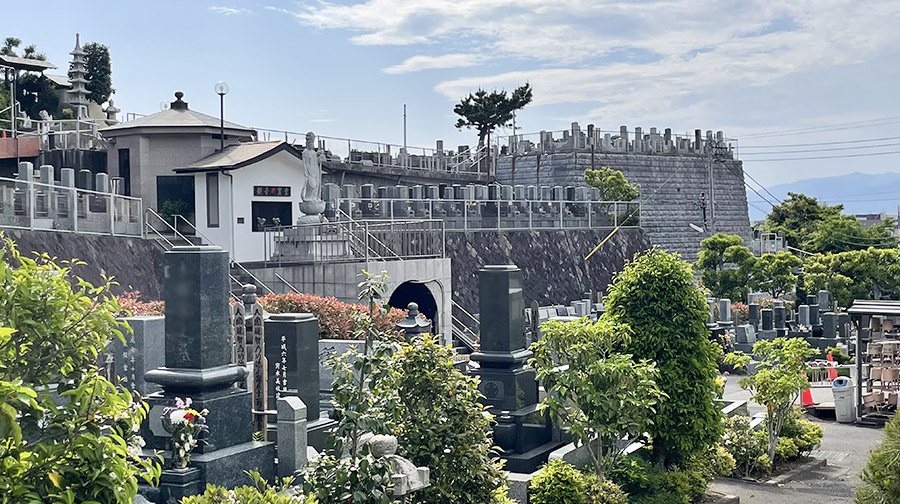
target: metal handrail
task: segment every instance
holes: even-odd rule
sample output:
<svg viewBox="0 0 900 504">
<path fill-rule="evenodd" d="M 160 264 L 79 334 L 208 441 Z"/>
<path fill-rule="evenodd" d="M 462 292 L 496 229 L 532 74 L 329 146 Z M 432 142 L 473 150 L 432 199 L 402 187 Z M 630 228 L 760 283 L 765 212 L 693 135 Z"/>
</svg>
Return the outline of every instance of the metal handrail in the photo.
<svg viewBox="0 0 900 504">
<path fill-rule="evenodd" d="M 372 239 L 373 240 L 380 245 L 385 249 L 391 252 L 397 259 L 403 261 L 402 257 L 376 237 L 369 232 L 368 227 L 365 227 L 365 231 L 368 239 Z M 357 222 L 348 214 L 342 209 L 338 207 L 339 214 L 345 216 L 349 222 Z M 378 259 L 384 260 L 386 259 L 378 254 L 366 244 L 366 247 L 370 249 Z"/>
<path fill-rule="evenodd" d="M 279 273 L 275 272 L 274 274 L 276 278 L 285 284 L 291 291 L 299 293 L 300 291 L 293 285 L 281 276 Z"/>
<path fill-rule="evenodd" d="M 475 352 L 479 350 L 480 346 L 477 342 L 477 334 L 467 327 L 455 316 L 451 315 L 451 320 L 452 322 L 451 327 L 455 337 L 457 337 L 459 341 L 471 351 Z M 471 334 L 471 338 L 467 333 L 467 332 Z"/>
<path fill-rule="evenodd" d="M 174 227 L 170 224 L 151 208 L 145 208 L 145 216 L 149 213 L 163 223 L 177 236 L 186 242 L 191 247 L 193 243 L 183 235 Z M 149 219 L 145 219 L 145 223 L 149 226 Z"/>
</svg>

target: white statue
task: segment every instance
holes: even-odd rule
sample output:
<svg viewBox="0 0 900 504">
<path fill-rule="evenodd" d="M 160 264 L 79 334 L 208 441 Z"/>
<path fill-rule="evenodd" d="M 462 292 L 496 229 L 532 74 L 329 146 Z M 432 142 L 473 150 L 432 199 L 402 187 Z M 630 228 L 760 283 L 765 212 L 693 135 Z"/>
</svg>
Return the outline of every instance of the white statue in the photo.
<svg viewBox="0 0 900 504">
<path fill-rule="evenodd" d="M 303 195 L 303 200 L 300 204 L 300 209 L 302 213 L 308 216 L 313 216 L 321 214 L 325 209 L 325 203 L 321 198 L 322 163 L 325 159 L 324 152 L 315 150 L 315 143 L 316 135 L 312 132 L 306 133 L 306 147 L 303 151 L 302 156 L 302 161 L 306 177 Z"/>
</svg>

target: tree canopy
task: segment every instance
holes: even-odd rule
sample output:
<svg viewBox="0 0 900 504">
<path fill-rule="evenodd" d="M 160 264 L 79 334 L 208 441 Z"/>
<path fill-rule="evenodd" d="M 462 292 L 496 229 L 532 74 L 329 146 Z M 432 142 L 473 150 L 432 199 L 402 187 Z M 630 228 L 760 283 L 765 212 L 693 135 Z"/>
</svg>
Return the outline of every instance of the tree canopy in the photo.
<svg viewBox="0 0 900 504">
<path fill-rule="evenodd" d="M 85 77 L 88 82 L 85 87 L 89 92 L 88 99 L 98 104 L 106 102 L 115 91 L 111 82 L 111 63 L 109 50 L 107 46 L 96 42 L 87 43 L 83 48 L 85 55 L 85 66 L 86 70 Z"/>
<path fill-rule="evenodd" d="M 749 286 L 756 290 L 769 292 L 773 298 L 777 298 L 793 290 L 797 283 L 797 275 L 792 271 L 802 266 L 802 261 L 791 253 L 782 251 L 776 254 L 764 254 L 752 262 Z"/>
<path fill-rule="evenodd" d="M 718 233 L 701 241 L 701 249 L 695 267 L 701 274 L 700 281 L 709 290 L 711 295 L 717 298 L 727 298 L 736 302 L 746 299 L 748 286 L 753 265 L 755 258 L 740 236 Z"/>
<path fill-rule="evenodd" d="M 586 169 L 584 175 L 584 179 L 587 185 L 600 189 L 601 195 L 601 199 L 608 201 L 631 201 L 640 196 L 639 185 L 629 183 L 626 179 L 621 171 L 602 166 L 598 169 Z"/>
<path fill-rule="evenodd" d="M 493 91 L 489 93 L 480 87 L 476 92 L 461 100 L 453 109 L 456 114 L 460 116 L 456 123 L 457 128 L 474 128 L 478 131 L 479 139 L 479 147 L 483 147 L 485 138 L 497 127 L 509 125 L 515 111 L 521 109 L 532 101 L 532 89 L 529 82 L 515 89 L 509 96 L 506 91 Z"/>
<path fill-rule="evenodd" d="M 812 197 L 796 193 L 788 193 L 789 197 L 780 204 L 773 207 L 765 222 L 771 232 L 782 233 L 788 245 L 813 253 L 833 253 L 871 248 L 896 248 L 899 240 L 891 235 L 895 221 L 888 219 L 868 227 L 863 227 L 853 215 L 842 215 L 843 205 L 829 205 Z"/>
</svg>

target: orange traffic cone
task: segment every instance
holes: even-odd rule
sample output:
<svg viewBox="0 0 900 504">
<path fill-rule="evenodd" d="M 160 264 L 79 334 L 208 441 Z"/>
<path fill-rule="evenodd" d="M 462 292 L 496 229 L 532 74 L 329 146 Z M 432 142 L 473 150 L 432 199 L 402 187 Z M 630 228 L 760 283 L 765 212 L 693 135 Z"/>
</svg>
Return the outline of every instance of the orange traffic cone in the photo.
<svg viewBox="0 0 900 504">
<path fill-rule="evenodd" d="M 834 360 L 831 352 L 828 352 L 827 356 L 827 360 L 829 364 L 828 371 L 828 377 L 829 381 L 833 381 L 838 376 L 836 368 L 834 366 Z"/>
<path fill-rule="evenodd" d="M 801 399 L 801 403 L 803 407 L 813 406 L 817 404 L 813 400 L 810 387 L 808 387 L 802 394 Z M 807 376 L 803 372 L 804 377 Z"/>
</svg>

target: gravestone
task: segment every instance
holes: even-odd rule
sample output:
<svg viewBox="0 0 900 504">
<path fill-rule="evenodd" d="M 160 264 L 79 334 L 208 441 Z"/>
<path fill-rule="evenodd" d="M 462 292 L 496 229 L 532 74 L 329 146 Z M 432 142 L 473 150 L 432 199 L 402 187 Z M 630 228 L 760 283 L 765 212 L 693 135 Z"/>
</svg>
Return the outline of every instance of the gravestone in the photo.
<svg viewBox="0 0 900 504">
<path fill-rule="evenodd" d="M 249 468 L 257 469 L 263 477 L 270 480 L 274 475 L 274 443 L 252 441 L 251 393 L 233 386 L 248 374 L 244 367 L 230 364 L 232 356 L 229 298 L 229 253 L 215 246 L 174 247 L 165 254 L 165 269 L 164 297 L 166 304 L 165 327 L 165 366 L 146 373 L 145 380 L 160 385 L 163 391 L 151 395 L 147 400 L 151 408 L 142 431 L 148 450 L 168 448 L 170 436 L 164 429 L 160 418 L 165 407 L 173 405 L 176 397 L 192 398 L 195 410 L 208 409 L 207 422 L 210 431 L 200 437 L 206 441 L 196 448 L 190 464 L 199 471 L 200 489 L 209 483 L 231 487 L 247 483 L 243 471 Z"/>
<path fill-rule="evenodd" d="M 845 340 L 850 337 L 850 325 L 851 321 L 849 313 L 840 313 L 838 316 L 838 325 L 839 337 Z"/>
<path fill-rule="evenodd" d="M 755 329 L 759 329 L 760 315 L 760 305 L 756 303 L 751 303 L 748 307 L 748 321 Z"/>
<path fill-rule="evenodd" d="M 731 315 L 731 303 L 730 299 L 720 299 L 718 302 L 719 314 L 718 319 L 719 325 L 726 327 L 731 327 L 733 323 Z"/>
<path fill-rule="evenodd" d="M 752 325 L 748 324 L 743 325 L 739 325 L 735 327 L 735 340 L 737 343 L 748 344 L 752 344 L 756 342 L 756 334 L 755 330 Z"/>
<path fill-rule="evenodd" d="M 123 330 L 124 343 L 117 338 L 113 338 L 109 351 L 113 354 L 114 371 L 121 385 L 144 396 L 162 390 L 157 384 L 145 382 L 145 372 L 161 367 L 165 364 L 165 327 L 164 316 L 140 316 L 120 319 L 131 327 L 132 333 Z"/>
<path fill-rule="evenodd" d="M 307 407 L 296 395 L 278 398 L 276 406 L 277 410 L 278 466 L 278 477 L 289 477 L 308 463 L 307 450 L 308 446 L 307 429 Z"/>
<path fill-rule="evenodd" d="M 716 300 L 709 298 L 707 298 L 708 310 L 708 317 L 706 323 L 708 327 L 717 325 L 716 322 L 715 310 L 716 308 Z"/>
<path fill-rule="evenodd" d="M 774 330 L 773 317 L 773 309 L 761 309 L 761 320 L 762 330 Z"/>
<path fill-rule="evenodd" d="M 310 313 L 285 313 L 283 314 L 271 314 L 265 324 L 265 351 L 268 364 L 268 409 L 276 409 L 279 398 L 297 396 L 305 405 L 307 428 L 310 444 L 320 450 L 325 448 L 327 437 L 326 431 L 336 423 L 327 417 L 321 419 L 320 406 L 319 326 L 317 319 Z"/>
<path fill-rule="evenodd" d="M 816 326 L 820 325 L 819 308 L 818 304 L 809 305 L 809 321 L 811 326 Z"/>
<path fill-rule="evenodd" d="M 561 444 L 552 441 L 552 426 L 548 416 L 538 410 L 538 386 L 534 369 L 526 363 L 533 353 L 525 348 L 525 328 L 522 271 L 514 265 L 484 266 L 479 273 L 479 297 L 481 340 L 480 350 L 472 354 L 471 359 L 480 365 L 476 373 L 480 378 L 479 389 L 497 420 L 494 430 L 495 444 L 501 448 L 503 457 L 507 460 L 505 468 L 513 472 L 531 473 L 547 460 L 550 452 Z"/>
<path fill-rule="evenodd" d="M 808 328 L 810 327 L 810 307 L 807 305 L 799 305 L 798 308 L 798 324 L 799 324 Z"/>
<path fill-rule="evenodd" d="M 833 312 L 827 312 L 822 315 L 823 329 L 823 337 L 825 338 L 832 339 L 837 338 L 838 315 Z"/>
<path fill-rule="evenodd" d="M 824 313 L 830 310 L 831 306 L 830 305 L 830 298 L 828 290 L 820 290 L 818 293 L 818 305 L 820 313 Z"/>
<path fill-rule="evenodd" d="M 785 328 L 786 316 L 786 309 L 783 302 L 779 301 L 775 301 L 773 304 L 773 322 L 775 330 L 780 330 Z"/>
</svg>

